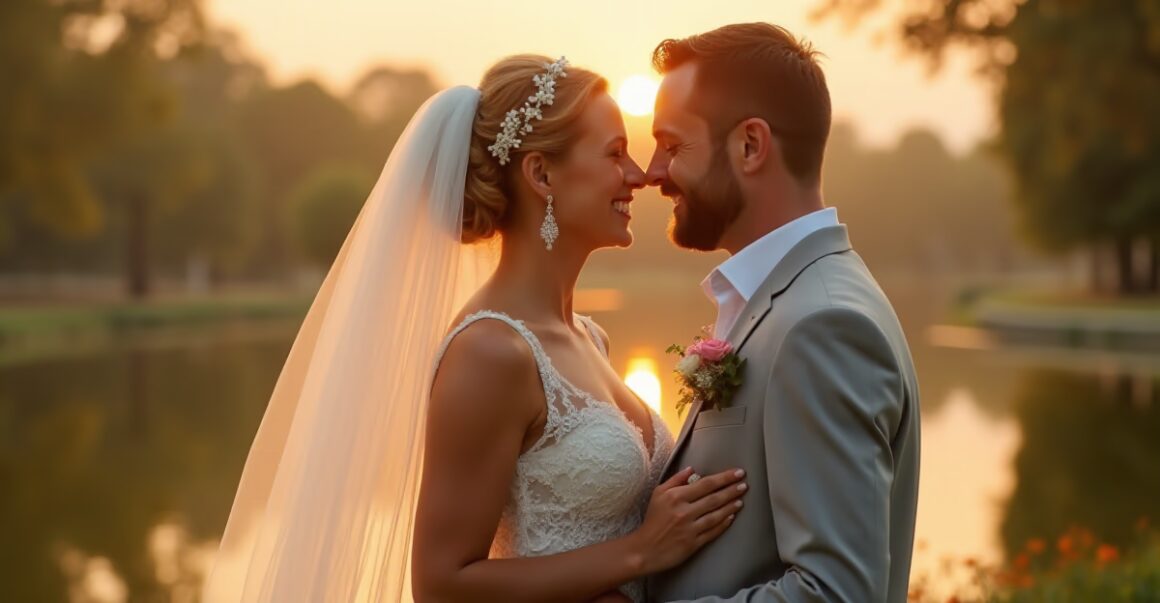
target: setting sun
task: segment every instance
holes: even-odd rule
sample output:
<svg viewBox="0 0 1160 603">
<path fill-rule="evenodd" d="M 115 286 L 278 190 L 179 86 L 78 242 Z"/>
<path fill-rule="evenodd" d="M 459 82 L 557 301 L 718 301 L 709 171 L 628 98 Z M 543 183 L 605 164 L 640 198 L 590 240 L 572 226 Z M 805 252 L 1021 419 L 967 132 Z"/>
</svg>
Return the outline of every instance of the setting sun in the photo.
<svg viewBox="0 0 1160 603">
<path fill-rule="evenodd" d="M 638 357 L 629 361 L 627 372 L 624 383 L 654 410 L 660 413 L 661 401 L 661 385 L 658 375 L 658 369 L 657 364 L 653 359 L 645 357 Z"/>
<path fill-rule="evenodd" d="M 617 90 L 617 102 L 624 112 L 634 116 L 644 116 L 652 113 L 659 84 L 655 79 L 641 75 L 632 75 L 623 81 Z"/>
</svg>

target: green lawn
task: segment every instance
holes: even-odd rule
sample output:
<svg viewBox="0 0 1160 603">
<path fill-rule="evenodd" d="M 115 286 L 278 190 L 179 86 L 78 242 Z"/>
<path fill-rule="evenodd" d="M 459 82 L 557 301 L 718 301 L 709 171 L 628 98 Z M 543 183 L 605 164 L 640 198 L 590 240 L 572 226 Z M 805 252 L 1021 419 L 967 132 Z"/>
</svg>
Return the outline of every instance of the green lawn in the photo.
<svg viewBox="0 0 1160 603">
<path fill-rule="evenodd" d="M 1110 311 L 1160 311 L 1160 297 L 1139 297 L 1123 298 L 1075 293 L 1055 292 L 1035 290 L 1010 290 L 995 293 L 985 297 L 986 300 L 1014 305 L 1043 307 L 1055 309 L 1076 309 Z"/>
<path fill-rule="evenodd" d="M 203 297 L 188 299 L 174 299 L 137 303 L 131 302 L 77 305 L 69 304 L 0 306 L 0 345 L 14 341 L 49 337 L 112 333 L 129 330 L 165 327 L 191 326 L 236 321 L 253 321 L 299 317 L 305 314 L 311 300 L 305 297 L 282 296 L 231 295 L 218 297 Z"/>
</svg>

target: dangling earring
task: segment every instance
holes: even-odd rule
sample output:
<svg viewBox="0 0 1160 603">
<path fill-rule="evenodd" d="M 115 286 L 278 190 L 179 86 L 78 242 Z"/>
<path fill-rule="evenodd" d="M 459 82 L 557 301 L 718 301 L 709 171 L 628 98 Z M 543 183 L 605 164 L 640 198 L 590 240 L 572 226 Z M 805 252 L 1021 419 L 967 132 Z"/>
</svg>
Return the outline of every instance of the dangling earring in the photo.
<svg viewBox="0 0 1160 603">
<path fill-rule="evenodd" d="M 547 250 L 552 250 L 554 243 L 559 236 L 559 229 L 554 217 L 553 208 L 553 197 L 550 193 L 547 197 L 547 206 L 546 215 L 540 230 L 540 235 L 546 245 Z"/>
</svg>

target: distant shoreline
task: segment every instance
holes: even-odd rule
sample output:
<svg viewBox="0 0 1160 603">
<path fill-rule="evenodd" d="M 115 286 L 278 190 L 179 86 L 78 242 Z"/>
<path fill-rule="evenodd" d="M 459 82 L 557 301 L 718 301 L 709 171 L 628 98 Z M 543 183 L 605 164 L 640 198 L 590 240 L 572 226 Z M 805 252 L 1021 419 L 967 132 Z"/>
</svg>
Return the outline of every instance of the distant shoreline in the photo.
<svg viewBox="0 0 1160 603">
<path fill-rule="evenodd" d="M 1051 344 L 1064 346 L 1121 350 L 1160 351 L 1160 298 L 1139 298 L 1117 299 L 1043 292 L 1010 291 L 983 296 L 962 311 L 963 322 L 992 334 L 1002 341 L 1015 343 Z"/>
<path fill-rule="evenodd" d="M 0 307 L 0 364 L 45 357 L 53 357 L 138 340 L 148 336 L 152 342 L 163 341 L 167 333 L 188 340 L 192 334 L 220 333 L 223 329 L 286 332 L 303 319 L 312 298 L 299 295 L 230 295 L 163 299 L 144 302 L 128 302 L 28 304 Z"/>
</svg>

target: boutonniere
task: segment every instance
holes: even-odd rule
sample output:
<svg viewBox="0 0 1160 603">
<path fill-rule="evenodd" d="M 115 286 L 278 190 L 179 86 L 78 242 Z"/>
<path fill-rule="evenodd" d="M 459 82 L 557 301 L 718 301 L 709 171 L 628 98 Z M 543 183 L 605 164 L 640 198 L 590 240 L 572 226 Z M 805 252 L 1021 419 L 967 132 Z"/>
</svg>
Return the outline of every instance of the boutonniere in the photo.
<svg viewBox="0 0 1160 603">
<path fill-rule="evenodd" d="M 700 400 L 706 408 L 723 408 L 729 404 L 733 395 L 742 383 L 742 373 L 747 361 L 737 356 L 729 342 L 709 337 L 709 331 L 706 326 L 702 335 L 695 337 L 692 345 L 686 347 L 676 344 L 670 346 L 665 353 L 675 353 L 681 357 L 675 368 L 676 380 L 680 384 L 679 399 L 675 405 L 679 415 L 694 401 Z"/>
</svg>

